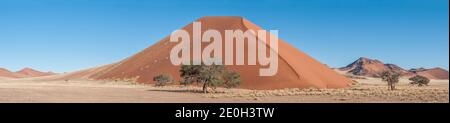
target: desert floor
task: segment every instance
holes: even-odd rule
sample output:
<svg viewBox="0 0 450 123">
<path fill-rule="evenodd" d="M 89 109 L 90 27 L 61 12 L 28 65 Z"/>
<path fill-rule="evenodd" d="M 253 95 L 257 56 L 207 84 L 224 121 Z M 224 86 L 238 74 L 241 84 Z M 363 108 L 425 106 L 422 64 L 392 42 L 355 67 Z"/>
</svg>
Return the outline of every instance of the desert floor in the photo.
<svg viewBox="0 0 450 123">
<path fill-rule="evenodd" d="M 395 91 L 388 91 L 386 85 L 378 79 L 371 78 L 367 79 L 360 79 L 356 84 L 349 88 L 343 89 L 292 89 L 270 90 L 258 90 L 228 89 L 218 88 L 215 93 L 204 94 L 199 91 L 202 88 L 196 87 L 176 86 L 156 87 L 149 85 L 143 85 L 126 82 L 93 81 L 85 80 L 55 81 L 46 81 L 30 79 L 12 79 L 0 78 L 0 103 L 226 103 L 230 102 L 237 103 L 375 103 L 402 103 L 406 102 L 423 103 L 433 102 L 442 103 L 449 103 L 449 80 L 432 80 L 429 86 L 421 87 L 411 86 L 406 79 L 402 79 Z"/>
</svg>

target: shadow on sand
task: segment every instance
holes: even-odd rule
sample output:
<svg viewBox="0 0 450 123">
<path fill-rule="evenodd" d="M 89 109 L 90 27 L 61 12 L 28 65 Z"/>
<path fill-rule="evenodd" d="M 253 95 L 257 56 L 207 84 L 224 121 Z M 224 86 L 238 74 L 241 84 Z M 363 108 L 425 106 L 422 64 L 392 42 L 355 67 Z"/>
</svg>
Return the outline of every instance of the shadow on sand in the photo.
<svg viewBox="0 0 450 123">
<path fill-rule="evenodd" d="M 150 91 L 163 92 L 170 92 L 185 93 L 205 93 L 201 90 L 192 90 L 184 89 L 178 90 L 164 89 L 151 89 L 146 91 Z"/>
<path fill-rule="evenodd" d="M 184 88 L 176 89 L 169 89 L 159 88 L 161 89 L 157 88 L 159 89 L 150 89 L 145 91 L 149 91 L 162 92 L 168 92 L 183 93 L 204 93 L 203 90 L 199 89 L 182 89 Z M 225 93 L 225 92 L 214 90 L 212 90 L 208 89 L 208 93 Z"/>
</svg>

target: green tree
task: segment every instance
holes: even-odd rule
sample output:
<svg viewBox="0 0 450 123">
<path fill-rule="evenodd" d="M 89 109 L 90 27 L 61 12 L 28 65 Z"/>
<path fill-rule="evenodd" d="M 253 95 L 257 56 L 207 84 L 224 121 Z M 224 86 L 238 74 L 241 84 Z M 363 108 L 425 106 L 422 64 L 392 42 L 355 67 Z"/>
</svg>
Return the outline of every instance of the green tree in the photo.
<svg viewBox="0 0 450 123">
<path fill-rule="evenodd" d="M 180 71 L 180 75 L 182 79 L 181 79 L 180 83 L 184 85 L 188 85 L 193 83 L 194 82 L 198 82 L 198 76 L 200 75 L 201 67 L 200 65 L 182 65 Z"/>
<path fill-rule="evenodd" d="M 155 86 L 164 86 L 169 83 L 173 82 L 173 77 L 171 75 L 165 74 L 161 74 L 156 76 L 153 78 L 153 81 L 156 81 Z"/>
<path fill-rule="evenodd" d="M 417 75 L 408 79 L 413 82 L 409 83 L 413 85 L 417 84 L 418 86 L 429 85 L 427 84 L 431 81 L 429 79 L 423 76 Z"/>
<path fill-rule="evenodd" d="M 202 64 L 200 65 L 182 65 L 180 71 L 181 75 L 180 73 L 181 79 L 182 77 L 181 83 L 186 85 L 191 84 L 195 82 L 198 83 L 203 84 L 203 92 L 207 94 L 209 88 L 215 89 L 220 86 L 231 87 L 237 87 L 240 82 L 240 76 L 236 73 L 229 72 L 226 70 L 224 65 L 216 65 L 214 64 L 210 65 L 206 65 Z"/>
<path fill-rule="evenodd" d="M 397 82 L 398 84 L 400 75 L 397 73 L 389 71 L 386 71 L 382 73 L 381 77 L 383 81 L 387 82 L 388 86 L 388 89 L 391 90 L 395 90 L 395 86 Z"/>
<path fill-rule="evenodd" d="M 225 87 L 230 88 L 236 87 L 240 85 L 241 79 L 239 74 L 235 72 L 226 71 L 223 76 Z"/>
</svg>

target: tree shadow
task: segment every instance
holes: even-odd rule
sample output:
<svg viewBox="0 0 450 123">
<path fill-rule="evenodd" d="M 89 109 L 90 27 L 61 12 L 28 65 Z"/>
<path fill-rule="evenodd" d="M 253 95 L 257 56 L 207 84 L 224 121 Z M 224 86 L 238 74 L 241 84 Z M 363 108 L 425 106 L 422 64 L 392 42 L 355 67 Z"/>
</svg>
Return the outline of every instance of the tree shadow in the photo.
<svg viewBox="0 0 450 123">
<path fill-rule="evenodd" d="M 150 89 L 145 91 L 163 92 L 168 92 L 183 93 L 197 93 L 197 94 L 199 93 L 204 94 L 204 91 L 201 89 L 185 89 L 187 88 L 174 89 L 176 90 L 172 89 L 157 88 L 155 89 Z M 208 94 L 221 93 L 226 93 L 225 91 L 221 91 L 214 89 L 208 89 Z"/>
<path fill-rule="evenodd" d="M 189 90 L 185 89 L 179 90 L 162 89 L 152 89 L 148 90 L 145 91 L 163 92 L 168 92 L 183 93 L 204 93 L 203 90 Z"/>
</svg>

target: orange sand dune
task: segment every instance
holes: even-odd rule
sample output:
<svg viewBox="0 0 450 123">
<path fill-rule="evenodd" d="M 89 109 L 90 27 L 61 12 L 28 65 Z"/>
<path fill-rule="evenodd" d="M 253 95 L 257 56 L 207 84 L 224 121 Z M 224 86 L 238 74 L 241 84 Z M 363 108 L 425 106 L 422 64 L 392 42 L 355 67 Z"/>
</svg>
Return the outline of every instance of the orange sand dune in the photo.
<svg viewBox="0 0 450 123">
<path fill-rule="evenodd" d="M 361 57 L 352 63 L 348 65 L 345 67 L 339 68 L 339 70 L 354 75 L 372 77 L 380 77 L 382 73 L 386 71 L 390 71 L 398 73 L 402 75 L 403 76 L 410 76 L 414 75 L 414 74 L 394 64 L 385 64 L 382 62 L 378 60 L 374 59 L 370 59 L 365 57 Z"/>
<path fill-rule="evenodd" d="M 448 81 L 449 77 L 449 72 L 447 70 L 437 67 L 438 68 L 426 69 L 421 69 L 409 70 L 419 75 L 424 76 L 430 79 L 434 79 L 443 80 L 447 79 Z"/>
<path fill-rule="evenodd" d="M 0 77 L 17 78 L 24 78 L 33 77 L 37 77 L 53 75 L 56 73 L 50 72 L 42 72 L 29 68 L 25 68 L 21 70 L 16 72 L 12 72 L 6 69 L 2 68 L 0 68 Z"/>
<path fill-rule="evenodd" d="M 35 77 L 46 76 L 53 75 L 56 73 L 50 72 L 43 72 L 39 71 L 29 68 L 25 68 L 17 72 L 16 73 L 24 75 L 28 77 Z"/>
<path fill-rule="evenodd" d="M 320 88 L 339 88 L 348 87 L 352 81 L 338 74 L 326 66 L 299 50 L 279 38 L 279 62 L 278 73 L 274 76 L 259 76 L 259 68 L 266 68 L 259 65 L 251 65 L 237 66 L 235 65 L 225 66 L 229 69 L 237 72 L 241 75 L 242 81 L 241 88 L 252 89 L 269 89 L 292 88 L 307 88 L 311 87 Z M 177 81 L 180 80 L 179 73 L 180 66 L 176 66 L 172 65 L 169 58 L 171 49 L 177 44 L 169 42 L 169 35 L 152 46 L 118 63 L 108 65 L 96 68 L 70 73 L 59 78 L 74 78 L 81 77 L 100 80 L 107 79 L 111 80 L 116 79 L 134 79 L 138 82 L 145 83 L 153 83 L 152 78 L 157 75 L 162 74 L 171 74 Z M 244 31 L 249 29 L 258 30 L 262 28 L 241 17 L 223 16 L 216 16 L 212 17 L 202 17 L 196 21 L 202 22 L 202 33 L 208 29 L 214 29 L 220 31 L 224 37 L 224 30 L 235 30 L 240 29 Z M 192 34 L 192 29 L 193 25 L 192 23 L 182 28 Z M 247 48 L 244 49 L 247 55 Z M 206 46 L 205 42 L 201 46 Z"/>
<path fill-rule="evenodd" d="M 15 78 L 21 78 L 26 76 L 24 75 L 12 72 L 4 68 L 0 68 L 0 77 Z"/>
<path fill-rule="evenodd" d="M 350 74 L 359 76 L 376 77 L 380 77 L 383 71 L 390 71 L 398 73 L 404 77 L 411 77 L 417 75 L 425 76 L 426 77 L 430 79 L 434 79 L 441 80 L 449 79 L 449 74 L 447 70 L 440 68 L 434 68 L 430 69 L 420 68 L 408 70 L 406 70 L 394 64 L 385 64 L 379 60 L 362 57 L 350 64 L 345 67 L 339 68 L 335 70 L 338 71 L 342 73 L 343 74 Z"/>
</svg>

